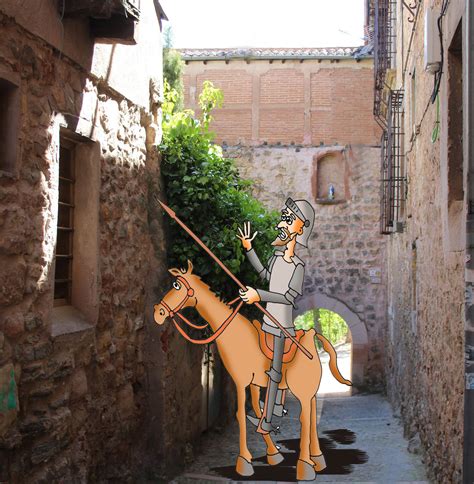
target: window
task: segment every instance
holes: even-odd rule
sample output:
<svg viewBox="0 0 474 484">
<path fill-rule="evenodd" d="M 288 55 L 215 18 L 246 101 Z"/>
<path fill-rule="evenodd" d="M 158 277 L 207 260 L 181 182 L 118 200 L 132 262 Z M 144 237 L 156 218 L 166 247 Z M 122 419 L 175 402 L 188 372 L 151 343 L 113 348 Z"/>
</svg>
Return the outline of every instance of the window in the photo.
<svg viewBox="0 0 474 484">
<path fill-rule="evenodd" d="M 413 138 L 417 133 L 416 120 L 417 122 L 416 115 L 417 115 L 416 110 L 416 104 L 417 100 L 416 91 L 417 87 L 416 80 L 416 71 L 414 68 L 411 75 L 410 88 L 410 119 L 411 137 Z"/>
<path fill-rule="evenodd" d="M 448 109 L 447 122 L 447 159 L 446 164 L 447 171 L 444 175 L 443 185 L 447 188 L 447 198 L 444 209 L 447 213 L 447 225 L 446 237 L 448 251 L 462 251 L 465 246 L 465 238 L 464 234 L 465 226 L 464 199 L 464 154 L 463 133 L 464 129 L 463 110 L 463 49 L 462 22 L 460 22 L 450 44 L 447 54 L 447 105 Z"/>
<path fill-rule="evenodd" d="M 463 67 L 462 44 L 462 27 L 460 23 L 455 34 L 451 45 L 448 52 L 448 80 L 449 84 L 448 95 L 448 179 L 449 203 L 457 201 L 463 201 L 464 197 L 463 186 Z"/>
<path fill-rule="evenodd" d="M 375 78 L 374 95 L 374 113 L 376 121 L 384 128 L 386 127 L 387 107 L 387 100 L 385 96 L 387 92 L 386 86 L 387 70 L 393 68 L 395 59 L 396 35 L 395 26 L 396 4 L 396 0 L 375 0 L 374 57 L 374 74 Z"/>
<path fill-rule="evenodd" d="M 55 269 L 54 302 L 56 306 L 71 304 L 72 296 L 72 277 L 73 255 L 74 215 L 75 169 L 75 163 L 73 145 L 63 140 L 60 147 L 59 168 L 58 220 L 57 223 L 57 238 L 55 258 Z"/>
<path fill-rule="evenodd" d="M 381 162 L 381 226 L 380 231 L 383 235 L 404 230 L 402 221 L 405 197 L 406 181 L 403 172 L 404 168 L 403 163 L 404 158 L 403 149 L 403 90 L 395 90 L 390 92 L 388 111 L 387 129 L 383 132 L 382 139 Z"/>
<path fill-rule="evenodd" d="M 10 81 L 0 77 L 0 170 L 12 174 L 16 172 L 16 167 L 18 140 L 18 128 L 20 108 L 19 97 L 19 89 L 17 85 Z"/>
<path fill-rule="evenodd" d="M 100 148 L 98 144 L 65 131 L 61 133 L 59 155 L 58 201 L 57 214 L 57 233 L 54 272 L 54 302 L 52 336 L 69 332 L 73 332 L 84 327 L 84 323 L 93 324 L 97 321 L 98 315 L 100 275 L 99 270 L 99 232 L 98 228 L 99 216 L 100 174 Z"/>
</svg>

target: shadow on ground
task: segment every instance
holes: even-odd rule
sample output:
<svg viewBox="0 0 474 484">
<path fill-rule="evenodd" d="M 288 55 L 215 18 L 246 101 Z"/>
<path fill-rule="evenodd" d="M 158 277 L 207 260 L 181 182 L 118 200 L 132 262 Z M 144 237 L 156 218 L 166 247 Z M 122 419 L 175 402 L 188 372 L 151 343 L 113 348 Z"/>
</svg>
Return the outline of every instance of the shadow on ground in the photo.
<svg viewBox="0 0 474 484">
<path fill-rule="evenodd" d="M 250 477 L 245 478 L 237 474 L 234 466 L 220 467 L 212 468 L 212 471 L 224 478 L 241 481 L 278 481 L 297 482 L 296 477 L 296 466 L 299 450 L 299 439 L 278 440 L 278 444 L 282 446 L 281 452 L 284 458 L 283 462 L 276 466 L 271 466 L 267 465 L 265 456 L 254 459 L 253 463 L 260 463 L 265 465 L 254 465 L 255 474 Z M 335 475 L 351 474 L 354 465 L 363 464 L 368 461 L 368 456 L 366 452 L 356 449 L 345 449 L 337 448 L 335 444 L 349 445 L 355 442 L 356 436 L 352 431 L 345 429 L 337 429 L 324 432 L 329 438 L 319 438 L 321 448 L 327 464 L 327 468 L 318 474 Z"/>
</svg>

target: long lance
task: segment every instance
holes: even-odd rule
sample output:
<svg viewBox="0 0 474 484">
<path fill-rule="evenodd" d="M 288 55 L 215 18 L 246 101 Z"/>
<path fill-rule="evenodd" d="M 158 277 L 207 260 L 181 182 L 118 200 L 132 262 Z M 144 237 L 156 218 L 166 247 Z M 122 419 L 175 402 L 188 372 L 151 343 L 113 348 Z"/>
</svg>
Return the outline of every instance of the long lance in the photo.
<svg viewBox="0 0 474 484">
<path fill-rule="evenodd" d="M 243 290 L 247 290 L 246 286 L 241 283 L 240 281 L 225 265 L 201 240 L 184 222 L 182 222 L 173 210 L 157 198 L 156 199 L 167 214 L 181 226 L 197 243 L 224 271 L 228 276 L 232 278 L 237 285 Z M 259 303 L 253 304 L 268 317 L 278 328 L 282 330 L 286 337 L 290 338 L 292 342 L 296 344 L 299 349 L 311 360 L 313 357 L 310 352 L 297 341 L 280 322 Z"/>
</svg>

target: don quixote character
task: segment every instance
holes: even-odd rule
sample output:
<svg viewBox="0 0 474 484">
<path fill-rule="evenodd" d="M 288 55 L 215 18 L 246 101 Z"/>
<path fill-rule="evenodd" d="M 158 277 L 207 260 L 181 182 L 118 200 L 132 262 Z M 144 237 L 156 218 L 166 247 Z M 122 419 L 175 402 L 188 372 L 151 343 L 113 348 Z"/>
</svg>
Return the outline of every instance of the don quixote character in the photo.
<svg viewBox="0 0 474 484">
<path fill-rule="evenodd" d="M 303 294 L 304 270 L 305 263 L 295 255 L 296 244 L 306 247 L 313 228 L 315 215 L 313 207 L 305 200 L 294 201 L 289 197 L 281 213 L 281 220 L 277 226 L 278 232 L 277 237 L 271 244 L 277 248 L 265 268 L 252 247 L 252 242 L 257 233 L 251 236 L 250 223 L 245 224 L 243 233 L 239 228 L 241 241 L 248 259 L 261 278 L 269 282 L 269 290 L 256 290 L 250 287 L 245 290 L 240 290 L 241 297 L 248 305 L 259 301 L 268 303 L 266 307 L 278 320 L 291 336 L 296 337 L 293 321 L 293 308 L 296 308 L 295 299 Z M 287 339 L 283 331 L 266 316 L 263 316 L 262 330 L 270 335 L 269 341 L 273 341 L 273 352 L 272 365 L 268 372 L 268 383 L 262 418 L 256 423 L 252 416 L 247 416 L 250 421 L 257 424 L 257 432 L 266 433 L 279 429 L 271 424 L 273 414 L 281 417 L 285 411 L 283 407 L 283 391 L 278 389 L 282 377 L 283 353 Z"/>
<path fill-rule="evenodd" d="M 304 264 L 295 254 L 295 244 L 306 246 L 314 221 L 314 211 L 308 202 L 288 199 L 282 211 L 282 218 L 277 227 L 278 236 L 273 243 L 277 249 L 264 268 L 250 245 L 256 234 L 251 237 L 251 228 L 248 222 L 238 236 L 246 250 L 250 261 L 262 277 L 269 280 L 269 291 L 256 290 L 242 284 L 235 276 L 189 228 L 176 216 L 175 212 L 161 202 L 163 208 L 233 280 L 240 287 L 240 296 L 229 302 L 224 302 L 193 271 L 193 265 L 189 260 L 187 269 L 173 268 L 169 270 L 174 278 L 172 287 L 154 308 L 154 321 L 161 326 L 169 318 L 184 338 L 193 344 L 207 344 L 215 340 L 222 362 L 236 385 L 237 401 L 237 418 L 239 426 L 239 452 L 236 463 L 236 472 L 244 477 L 253 475 L 252 455 L 247 446 L 245 399 L 246 388 L 250 386 L 252 406 L 256 416 L 254 422 L 266 443 L 266 457 L 269 465 L 279 465 L 284 459 L 272 439 L 271 432 L 275 430 L 272 424 L 272 415 L 283 413 L 283 391 L 289 389 L 301 404 L 301 426 L 300 451 L 296 469 L 297 480 L 314 480 L 317 473 L 327 467 L 320 447 L 317 433 L 316 410 L 316 395 L 321 379 L 321 364 L 315 344 L 316 336 L 330 356 L 330 370 L 339 383 L 352 384 L 339 373 L 335 350 L 326 338 L 312 329 L 308 331 L 294 330 L 292 312 L 296 296 L 302 294 L 304 271 Z M 252 322 L 238 312 L 244 303 L 255 305 L 264 315 L 263 324 L 256 320 Z M 197 329 L 211 328 L 213 333 L 210 337 L 199 340 L 191 338 L 183 328 L 181 324 Z M 193 307 L 208 324 L 202 325 L 194 324 L 179 312 L 186 307 Z M 260 388 L 267 388 L 263 414 L 260 407 Z M 273 349 L 269 344 L 270 336 L 274 341 Z M 267 308 L 263 307 L 259 302 L 267 302 Z"/>
</svg>

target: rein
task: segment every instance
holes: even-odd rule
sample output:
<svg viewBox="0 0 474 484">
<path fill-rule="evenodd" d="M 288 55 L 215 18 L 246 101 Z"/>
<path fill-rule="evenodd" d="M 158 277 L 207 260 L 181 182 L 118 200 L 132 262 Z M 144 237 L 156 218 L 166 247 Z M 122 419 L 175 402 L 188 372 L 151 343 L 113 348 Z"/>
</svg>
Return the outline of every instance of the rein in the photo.
<svg viewBox="0 0 474 484">
<path fill-rule="evenodd" d="M 185 297 L 174 309 L 171 309 L 167 303 L 163 299 L 161 303 L 169 313 L 169 316 L 172 320 L 176 328 L 183 337 L 191 343 L 203 345 L 214 342 L 225 330 L 235 318 L 243 304 L 242 299 L 233 311 L 220 326 L 210 337 L 203 340 L 199 340 L 193 339 L 185 333 L 185 332 L 179 325 L 175 319 L 176 315 L 189 326 L 193 328 L 202 330 L 206 328 L 209 324 L 202 325 L 198 325 L 191 322 L 179 312 L 194 294 L 194 290 L 183 276 L 177 276 L 177 280 L 185 286 L 187 290 Z M 241 298 L 239 297 L 230 302 L 229 305 L 231 305 L 238 301 Z"/>
</svg>

